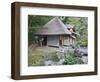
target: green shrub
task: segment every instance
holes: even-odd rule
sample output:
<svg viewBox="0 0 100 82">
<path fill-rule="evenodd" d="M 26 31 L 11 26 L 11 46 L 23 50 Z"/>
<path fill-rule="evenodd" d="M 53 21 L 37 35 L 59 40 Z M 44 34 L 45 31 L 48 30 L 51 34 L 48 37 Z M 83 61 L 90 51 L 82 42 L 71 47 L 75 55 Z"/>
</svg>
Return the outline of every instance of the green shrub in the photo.
<svg viewBox="0 0 100 82">
<path fill-rule="evenodd" d="M 65 60 L 63 64 L 71 65 L 74 64 L 78 64 L 82 63 L 78 57 L 76 57 L 74 52 L 68 51 L 68 53 L 66 55 Z"/>
<path fill-rule="evenodd" d="M 53 52 L 49 55 L 51 55 L 51 60 L 57 62 L 55 61 L 59 61 L 58 57 L 56 53 L 57 52 Z"/>
<path fill-rule="evenodd" d="M 33 51 L 33 53 L 28 54 L 28 66 L 40 66 L 44 64 L 42 63 L 38 63 L 42 60 L 43 60 L 44 57 L 42 52 L 37 51 Z"/>
</svg>

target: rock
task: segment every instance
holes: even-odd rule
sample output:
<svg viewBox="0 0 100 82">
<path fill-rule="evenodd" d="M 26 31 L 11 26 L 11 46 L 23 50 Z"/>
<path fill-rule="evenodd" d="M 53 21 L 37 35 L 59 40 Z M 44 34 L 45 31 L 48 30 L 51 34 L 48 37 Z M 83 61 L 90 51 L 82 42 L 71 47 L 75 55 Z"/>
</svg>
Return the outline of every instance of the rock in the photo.
<svg viewBox="0 0 100 82">
<path fill-rule="evenodd" d="M 48 66 L 52 65 L 52 61 L 50 60 L 46 61 L 45 60 L 45 65 Z"/>
<path fill-rule="evenodd" d="M 43 66 L 45 61 L 43 60 L 45 59 L 42 59 L 38 61 L 37 64 Z"/>
<path fill-rule="evenodd" d="M 45 53 L 44 58 L 44 60 L 49 61 L 47 60 L 51 60 L 51 57 L 50 53 Z"/>
<path fill-rule="evenodd" d="M 65 60 L 66 59 L 60 59 L 60 62 L 59 60 L 58 65 L 62 65 Z"/>
<path fill-rule="evenodd" d="M 57 52 L 56 54 L 59 60 L 63 58 L 65 58 L 64 53 Z"/>
<path fill-rule="evenodd" d="M 82 56 L 81 59 L 85 65 L 86 64 L 88 63 L 88 56 Z"/>
<path fill-rule="evenodd" d="M 80 57 L 84 56 L 87 56 L 88 54 L 88 52 L 87 48 L 77 48 L 73 51 L 77 54 L 75 55 Z"/>
</svg>

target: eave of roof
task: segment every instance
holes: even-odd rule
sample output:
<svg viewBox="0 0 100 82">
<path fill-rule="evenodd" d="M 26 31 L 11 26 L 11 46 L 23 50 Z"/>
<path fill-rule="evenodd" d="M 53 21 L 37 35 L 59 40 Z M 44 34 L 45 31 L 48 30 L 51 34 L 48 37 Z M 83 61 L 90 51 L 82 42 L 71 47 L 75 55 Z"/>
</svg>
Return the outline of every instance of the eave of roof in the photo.
<svg viewBox="0 0 100 82">
<path fill-rule="evenodd" d="M 66 28 L 66 27 L 62 21 L 57 17 L 54 18 L 48 22 L 48 23 L 43 26 L 43 28 L 39 29 L 36 34 L 37 34 L 40 35 L 38 34 L 43 35 L 58 35 L 67 34 L 68 35 L 73 34 L 67 29 Z"/>
</svg>

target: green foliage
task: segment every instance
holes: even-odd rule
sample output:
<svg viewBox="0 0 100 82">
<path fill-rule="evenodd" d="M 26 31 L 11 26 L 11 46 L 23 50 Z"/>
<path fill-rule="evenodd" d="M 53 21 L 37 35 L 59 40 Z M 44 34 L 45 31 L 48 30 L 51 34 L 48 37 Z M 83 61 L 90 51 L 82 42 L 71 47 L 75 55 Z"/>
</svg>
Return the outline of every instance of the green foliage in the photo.
<svg viewBox="0 0 100 82">
<path fill-rule="evenodd" d="M 64 64 L 67 65 L 65 64 L 70 65 L 77 64 L 81 64 L 83 62 L 77 57 L 76 57 L 74 52 L 68 51 L 68 53 L 66 55 L 65 60 L 63 64 Z"/>
<path fill-rule="evenodd" d="M 45 16 L 33 15 L 28 15 L 28 26 L 31 27 L 38 27 L 39 25 L 39 27 L 44 25 L 46 23 L 54 17 L 50 16 Z"/>
<path fill-rule="evenodd" d="M 88 18 L 86 17 L 66 17 L 62 20 L 66 25 L 66 23 L 69 24 L 75 25 L 76 34 L 77 33 L 81 36 L 77 36 L 76 42 L 76 46 L 82 46 L 87 47 L 88 40 L 87 42 L 88 34 L 88 29 L 87 31 L 88 23 Z"/>
<path fill-rule="evenodd" d="M 53 52 L 49 55 L 51 55 L 51 60 L 56 61 L 54 62 L 59 61 L 58 57 L 56 53 L 57 52 Z"/>
<path fill-rule="evenodd" d="M 43 60 L 43 52 L 34 50 L 32 51 L 28 54 L 28 66 L 40 66 L 44 64 L 42 60 Z M 41 63 L 40 64 L 40 62 L 41 62 Z"/>
<path fill-rule="evenodd" d="M 54 17 L 50 16 L 44 16 L 32 15 L 28 15 L 28 42 L 29 40 L 28 45 L 29 45 L 33 44 L 35 41 L 34 35 L 35 37 L 34 32 L 35 34 L 37 30 L 42 28 L 43 26 L 44 25 Z"/>
<path fill-rule="evenodd" d="M 28 15 L 28 22 L 29 32 L 33 32 L 33 34 L 39 29 L 43 27 L 43 25 L 44 25 L 54 17 L 48 16 L 42 16 L 32 15 Z"/>
</svg>

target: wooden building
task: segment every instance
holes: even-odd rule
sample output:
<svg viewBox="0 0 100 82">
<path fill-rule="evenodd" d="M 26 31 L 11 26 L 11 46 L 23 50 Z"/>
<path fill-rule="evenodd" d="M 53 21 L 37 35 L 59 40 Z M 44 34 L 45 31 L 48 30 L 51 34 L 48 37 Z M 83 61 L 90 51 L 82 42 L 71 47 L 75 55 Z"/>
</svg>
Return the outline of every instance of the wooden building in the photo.
<svg viewBox="0 0 100 82">
<path fill-rule="evenodd" d="M 75 43 L 75 39 L 76 39 L 75 35 L 75 31 L 73 31 L 74 26 L 67 24 L 65 25 L 58 17 L 54 17 L 56 18 L 51 19 L 48 23 L 44 25 L 42 29 L 39 29 L 36 33 L 37 36 L 41 36 L 43 38 L 42 45 L 53 46 L 58 46 L 56 47 L 61 46 L 65 46 L 74 45 Z"/>
</svg>

